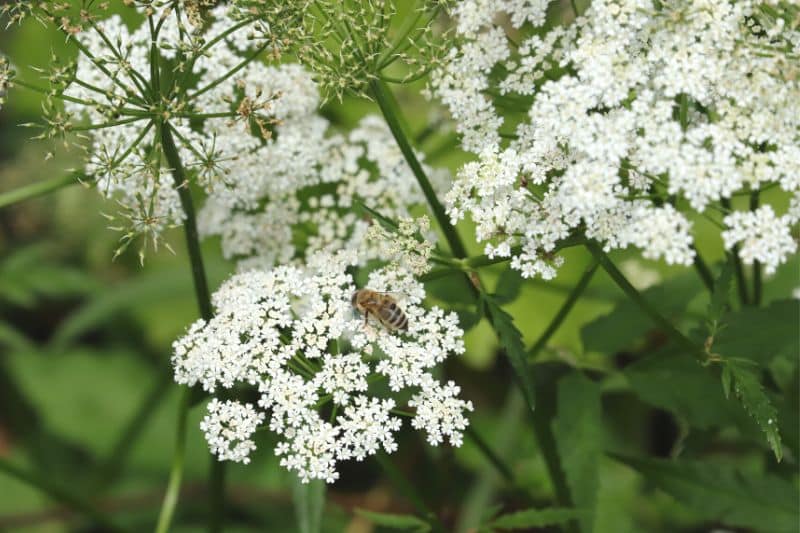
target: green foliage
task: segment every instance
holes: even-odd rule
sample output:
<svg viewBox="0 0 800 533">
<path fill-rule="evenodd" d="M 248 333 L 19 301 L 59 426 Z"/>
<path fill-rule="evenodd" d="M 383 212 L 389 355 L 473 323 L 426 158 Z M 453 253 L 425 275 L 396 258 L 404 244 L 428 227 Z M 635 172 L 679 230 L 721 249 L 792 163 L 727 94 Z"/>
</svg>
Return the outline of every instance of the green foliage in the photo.
<svg viewBox="0 0 800 533">
<path fill-rule="evenodd" d="M 515 325 L 513 317 L 504 311 L 491 296 L 481 293 L 481 300 L 485 314 L 497 335 L 499 342 L 510 362 L 529 408 L 533 411 L 535 407 L 535 394 L 521 334 Z"/>
<path fill-rule="evenodd" d="M 731 426 L 738 426 L 748 434 L 757 434 L 757 430 L 734 402 L 726 400 L 715 376 L 695 359 L 672 349 L 666 349 L 643 358 L 625 368 L 624 373 L 634 392 L 644 401 L 653 406 L 670 411 L 689 424 L 691 428 L 707 429 Z"/>
<path fill-rule="evenodd" d="M 55 266 L 48 262 L 48 247 L 44 245 L 34 245 L 19 249 L 0 261 L 0 303 L 4 300 L 14 305 L 30 309 L 41 298 L 60 299 L 90 293 L 98 288 L 97 282 L 81 271 L 63 265 Z"/>
<path fill-rule="evenodd" d="M 689 507 L 701 517 L 707 520 L 715 520 L 727 525 L 747 528 L 767 532 L 794 532 L 800 518 L 797 503 L 800 496 L 795 485 L 774 476 L 766 474 L 748 474 L 734 467 L 710 462 L 676 461 L 613 455 L 614 458 L 633 468 L 652 483 Z"/>
<path fill-rule="evenodd" d="M 755 365 L 750 361 L 739 359 L 729 359 L 724 363 L 730 372 L 730 379 L 737 397 L 745 409 L 762 430 L 777 460 L 781 460 L 783 454 L 780 435 L 778 428 L 778 413 L 763 390 Z"/>
<path fill-rule="evenodd" d="M 422 533 L 430 531 L 431 527 L 427 522 L 413 515 L 405 514 L 396 514 L 376 512 L 357 508 L 355 511 L 358 515 L 364 517 L 377 526 L 382 526 L 397 530 L 410 530 Z"/>
<path fill-rule="evenodd" d="M 653 321 L 632 301 L 625 299 L 620 301 L 611 312 L 592 321 L 581 329 L 581 339 L 586 350 L 608 354 L 612 354 L 631 346 L 648 332 L 654 329 Z M 642 291 L 642 295 L 658 312 L 667 317 L 678 315 L 684 311 L 694 296 L 702 291 L 702 286 L 693 272 L 683 272 L 660 284 Z"/>
<path fill-rule="evenodd" d="M 567 508 L 551 508 L 537 509 L 533 508 L 502 515 L 494 519 L 490 524 L 493 529 L 514 530 L 545 527 L 552 526 L 565 525 L 574 520 L 581 519 L 587 515 L 585 511 Z"/>
<path fill-rule="evenodd" d="M 495 287 L 494 296 L 495 301 L 500 304 L 506 304 L 512 302 L 518 298 L 522 289 L 523 279 L 518 271 L 509 266 L 503 270 Z"/>
<path fill-rule="evenodd" d="M 726 358 L 740 357 L 747 358 L 765 365 L 776 359 L 795 362 L 800 358 L 800 343 L 798 343 L 798 324 L 800 324 L 800 300 L 793 299 L 789 300 L 777 300 L 762 308 L 746 307 L 738 311 L 727 314 L 724 318 L 725 326 L 717 336 L 712 350 Z"/>
<path fill-rule="evenodd" d="M 599 464 L 603 451 L 602 414 L 600 400 L 600 386 L 580 373 L 576 372 L 559 379 L 557 397 L 557 413 L 553 423 L 553 432 L 556 440 L 562 467 L 565 473 L 573 505 L 583 511 L 579 518 L 581 532 L 593 532 L 594 513 L 599 485 Z"/>
</svg>

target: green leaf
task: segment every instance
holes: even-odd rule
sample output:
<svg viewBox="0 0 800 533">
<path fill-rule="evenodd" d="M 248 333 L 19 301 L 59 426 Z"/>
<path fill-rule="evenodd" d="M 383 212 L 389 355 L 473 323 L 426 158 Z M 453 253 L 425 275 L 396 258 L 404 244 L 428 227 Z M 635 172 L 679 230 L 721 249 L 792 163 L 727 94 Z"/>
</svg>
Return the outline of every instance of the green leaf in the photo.
<svg viewBox="0 0 800 533">
<path fill-rule="evenodd" d="M 708 308 L 708 320 L 710 325 L 714 328 L 710 334 L 714 334 L 716 330 L 716 325 L 720 322 L 728 307 L 730 298 L 730 292 L 732 287 L 733 271 L 733 267 L 731 261 L 727 261 L 722 264 L 721 272 L 714 283 L 714 289 L 712 293 Z"/>
<path fill-rule="evenodd" d="M 610 313 L 599 317 L 582 328 L 581 337 L 585 350 L 608 354 L 612 354 L 629 347 L 655 327 L 651 318 L 644 314 L 636 303 L 628 299 L 620 301 Z M 655 309 L 667 318 L 681 314 L 696 295 L 702 292 L 697 276 L 692 272 L 686 272 L 669 279 L 659 285 L 643 291 L 642 295 Z"/>
<path fill-rule="evenodd" d="M 390 528 L 402 530 L 407 530 L 411 529 L 420 532 L 427 532 L 431 530 L 430 525 L 424 520 L 413 515 L 405 514 L 394 514 L 377 512 L 356 508 L 355 511 L 358 515 L 370 520 L 373 524 Z"/>
<path fill-rule="evenodd" d="M 299 533 L 320 533 L 322 524 L 322 516 L 325 505 L 326 484 L 322 481 L 318 480 L 314 480 L 304 484 L 299 478 L 295 477 L 293 481 L 293 498 Z"/>
<path fill-rule="evenodd" d="M 727 401 L 717 379 L 709 369 L 704 367 L 694 358 L 671 348 L 667 348 L 647 357 L 641 359 L 626 367 L 623 372 L 636 395 L 648 404 L 671 412 L 687 422 L 691 427 L 705 430 L 733 425 L 741 428 L 744 433 L 751 434 L 756 439 L 760 438 L 758 429 L 734 402 Z"/>
<path fill-rule="evenodd" d="M 507 356 L 520 385 L 527 404 L 532 412 L 535 407 L 535 394 L 521 333 L 514 324 L 513 317 L 504 311 L 494 300 L 491 296 L 482 293 L 481 297 L 486 315 L 498 337 L 499 342 Z"/>
<path fill-rule="evenodd" d="M 782 449 L 781 440 L 778 428 L 778 414 L 776 409 L 772 404 L 762 388 L 755 366 L 751 362 L 734 359 L 725 361 L 726 366 L 730 368 L 734 391 L 747 412 L 756 422 L 763 432 L 778 461 L 782 459 Z"/>
<path fill-rule="evenodd" d="M 594 511 L 596 506 L 599 486 L 599 465 L 603 450 L 603 436 L 600 386 L 579 372 L 574 372 L 558 381 L 557 402 L 557 412 L 553 424 L 553 430 L 559 455 L 561 459 L 561 466 L 565 473 L 573 505 L 585 511 L 579 521 L 581 531 L 588 532 L 593 530 Z"/>
<path fill-rule="evenodd" d="M 560 525 L 564 525 L 573 520 L 580 519 L 586 516 L 587 512 L 582 510 L 567 508 L 556 508 L 532 509 L 534 508 L 502 515 L 491 522 L 490 526 L 494 528 L 503 529 L 524 529 L 551 526 Z"/>
<path fill-rule="evenodd" d="M 518 271 L 513 269 L 509 265 L 501 274 L 496 285 L 494 295 L 495 300 L 500 304 L 504 304 L 512 302 L 517 299 L 520 293 L 523 279 Z"/>
<path fill-rule="evenodd" d="M 726 358 L 741 357 L 751 359 L 765 365 L 778 358 L 795 363 L 800 357 L 800 344 L 797 339 L 800 332 L 800 300 L 793 299 L 773 301 L 769 306 L 762 308 L 747 307 L 734 313 L 729 313 L 725 319 L 726 326 L 719 332 L 713 346 L 713 351 Z"/>
<path fill-rule="evenodd" d="M 39 297 L 62 298 L 90 293 L 100 286 L 86 274 L 67 266 L 48 264 L 48 245 L 33 245 L 18 250 L 0 262 L 0 302 L 4 299 L 21 307 L 32 307 Z"/>
<path fill-rule="evenodd" d="M 383 227 L 388 231 L 392 232 L 396 232 L 399 226 L 398 222 L 391 219 L 374 210 L 363 203 L 359 201 L 355 201 L 354 206 L 365 215 L 374 219 Z"/>
<path fill-rule="evenodd" d="M 728 465 L 715 464 L 708 461 L 699 462 L 638 458 L 613 454 L 614 458 L 638 471 L 646 479 L 686 505 L 705 519 L 719 521 L 727 525 L 751 528 L 758 531 L 777 532 L 796 532 L 799 519 L 797 502 L 800 495 L 793 484 L 768 474 L 747 474 Z"/>
</svg>

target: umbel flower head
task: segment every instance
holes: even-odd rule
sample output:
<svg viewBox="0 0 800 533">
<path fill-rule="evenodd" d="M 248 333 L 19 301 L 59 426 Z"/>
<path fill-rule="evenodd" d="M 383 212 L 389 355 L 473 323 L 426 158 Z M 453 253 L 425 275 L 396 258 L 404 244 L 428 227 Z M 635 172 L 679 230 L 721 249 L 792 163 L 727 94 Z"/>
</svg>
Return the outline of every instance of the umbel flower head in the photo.
<svg viewBox="0 0 800 533">
<path fill-rule="evenodd" d="M 266 145 L 250 158 L 241 158 L 235 164 L 225 188 L 210 195 L 197 218 L 201 236 L 220 236 L 223 255 L 238 262 L 239 269 L 258 267 L 265 268 L 303 258 L 318 251 L 348 249 L 359 250 L 361 264 L 371 259 L 390 259 L 391 254 L 384 248 L 380 239 L 367 239 L 371 222 L 355 208 L 359 202 L 392 219 L 406 218 L 413 209 L 425 204 L 424 195 L 384 121 L 375 115 L 366 116 L 346 135 L 330 134 L 327 121 L 310 110 L 307 116 L 276 125 L 275 141 Z M 446 171 L 426 168 L 435 188 L 445 192 L 451 178 Z M 310 85 L 309 92 L 317 94 L 313 83 L 303 70 L 295 77 Z"/>
<path fill-rule="evenodd" d="M 246 462 L 255 446 L 251 435 L 263 422 L 281 438 L 275 451 L 284 467 L 297 473 L 302 480 L 321 479 L 332 482 L 338 478 L 337 463 L 352 459 L 361 460 L 382 450 L 393 452 L 397 446 L 394 436 L 403 424 L 396 410 L 398 392 L 410 391 L 411 426 L 424 432 L 433 446 L 446 441 L 458 447 L 468 422 L 463 414 L 473 408 L 471 402 L 458 398 L 459 389 L 453 382 L 439 383 L 430 372 L 450 355 L 464 353 L 463 334 L 455 314 L 421 306 L 425 291 L 409 272 L 396 268 L 381 268 L 369 275 L 368 288 L 396 295 L 396 303 L 409 319 L 406 331 L 391 331 L 376 321 L 367 321 L 355 314 L 350 300 L 356 288 L 347 269 L 358 260 L 352 252 L 334 254 L 321 253 L 310 257 L 306 266 L 283 265 L 270 270 L 252 270 L 233 275 L 212 297 L 217 315 L 209 321 L 198 320 L 174 346 L 173 362 L 176 382 L 191 386 L 199 383 L 210 394 L 239 385 L 257 389 L 260 397 L 256 405 L 212 399 L 202 426 L 211 449 L 221 459 Z"/>
<path fill-rule="evenodd" d="M 102 19 L 105 3 L 86 8 L 72 18 L 68 7 L 32 1 L 29 14 L 58 26 L 79 51 L 76 61 L 56 65 L 44 75 L 49 83 L 45 106 L 45 135 L 79 139 L 87 154 L 84 170 L 103 194 L 116 199 L 131 222 L 126 241 L 139 233 L 156 239 L 165 227 L 181 222 L 184 216 L 176 187 L 186 187 L 193 181 L 209 191 L 224 189 L 227 177 L 239 163 L 271 143 L 274 126 L 316 107 L 317 98 L 295 66 L 269 67 L 262 62 L 263 56 L 278 58 L 286 42 L 275 35 L 272 27 L 221 4 L 209 9 L 210 2 L 154 1 L 126 2 L 139 18 L 130 27 L 118 14 Z M 25 11 L 7 11 L 20 19 Z"/>
<path fill-rule="evenodd" d="M 560 239 L 577 232 L 602 243 L 606 250 L 635 246 L 649 259 L 661 259 L 671 264 L 691 264 L 695 256 L 693 226 L 702 217 L 722 228 L 726 249 L 737 250 L 745 263 L 760 261 L 770 273 L 798 249 L 790 230 L 798 221 L 796 210 L 781 214 L 788 196 L 797 200 L 800 188 L 800 9 L 791 2 L 648 0 L 597 0 L 571 24 L 546 30 L 548 2 L 495 2 L 466 0 L 453 7 L 461 42 L 432 77 L 433 92 L 450 108 L 466 148 L 479 158 L 462 169 L 447 199 L 452 219 L 468 215 L 475 221 L 477 239 L 486 242 L 486 253 L 512 258 L 512 266 L 527 276 L 553 277 L 562 260 L 551 253 Z M 777 204 L 757 206 L 771 188 Z"/>
</svg>

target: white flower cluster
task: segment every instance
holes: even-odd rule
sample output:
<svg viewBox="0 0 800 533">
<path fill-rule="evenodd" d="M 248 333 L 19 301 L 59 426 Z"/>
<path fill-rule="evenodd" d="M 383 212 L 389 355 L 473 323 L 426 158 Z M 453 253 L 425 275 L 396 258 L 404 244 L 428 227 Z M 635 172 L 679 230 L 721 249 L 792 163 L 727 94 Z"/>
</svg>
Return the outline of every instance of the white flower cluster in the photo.
<svg viewBox="0 0 800 533">
<path fill-rule="evenodd" d="M 730 212 L 729 199 L 777 186 L 797 200 L 800 189 L 800 31 L 792 8 L 778 2 L 763 11 L 756 1 L 596 0 L 573 23 L 541 32 L 549 1 L 465 0 L 454 7 L 460 43 L 432 78 L 432 90 L 449 108 L 467 149 L 480 158 L 462 169 L 446 200 L 454 222 L 468 213 L 477 224 L 476 237 L 487 244 L 487 254 L 513 256 L 512 265 L 527 276 L 553 277 L 562 259 L 551 254 L 558 240 L 576 231 L 603 243 L 606 250 L 636 246 L 646 258 L 687 265 L 695 259 L 691 219 L 699 214 L 725 226 L 725 248 L 744 242 L 739 251 L 744 262 L 761 261 L 770 273 L 798 248 L 789 231 L 797 216 L 778 216 L 766 205 L 751 213 Z M 515 30 L 507 36 L 508 22 Z"/>
<path fill-rule="evenodd" d="M 132 31 L 119 15 L 94 22 L 90 28 L 73 36 L 80 48 L 74 80 L 65 90 L 65 110 L 70 116 L 85 117 L 92 126 L 88 160 L 85 169 L 105 196 L 117 198 L 127 210 L 139 214 L 133 218 L 136 231 L 157 233 L 170 224 L 180 223 L 184 216 L 171 172 L 163 157 L 161 121 L 169 122 L 184 167 L 210 192 L 224 188 L 227 177 L 247 167 L 251 175 L 258 175 L 256 163 L 263 164 L 256 152 L 272 144 L 270 127 L 275 123 L 289 120 L 317 105 L 317 95 L 307 76 L 296 66 L 271 67 L 247 57 L 269 46 L 268 29 L 256 21 L 244 21 L 232 18 L 224 4 L 210 10 L 202 24 L 195 27 L 179 11 L 166 3 L 154 13 L 157 35 L 146 19 Z M 153 90 L 155 75 L 164 76 L 157 91 Z M 143 16 L 146 8 L 137 8 Z"/>
<path fill-rule="evenodd" d="M 402 422 L 395 414 L 395 399 L 378 397 L 381 390 L 399 391 L 410 388 L 414 395 L 408 405 L 416 409 L 411 425 L 426 432 L 429 442 L 459 445 L 467 422 L 463 412 L 472 410 L 472 404 L 457 397 L 458 389 L 451 383 L 441 385 L 429 372 L 451 354 L 463 354 L 464 346 L 456 315 L 437 308 L 423 309 L 424 287 L 407 271 L 386 267 L 370 274 L 368 288 L 398 295 L 396 301 L 408 318 L 407 331 L 390 331 L 376 321 L 367 322 L 355 313 L 350 300 L 356 287 L 346 269 L 358 261 L 355 252 L 319 253 L 311 256 L 305 266 L 282 265 L 270 270 L 251 270 L 234 275 L 212 296 L 217 315 L 207 322 L 201 320 L 192 325 L 185 336 L 174 343 L 173 361 L 176 382 L 190 386 L 199 383 L 208 392 L 239 385 L 257 387 L 261 396 L 257 408 L 233 402 L 211 401 L 203 427 L 212 450 L 221 459 L 245 461 L 253 445 L 250 437 L 264 416 L 270 430 L 282 436 L 276 452 L 285 468 L 296 472 L 302 480 L 321 479 L 331 482 L 338 478 L 337 462 L 352 459 L 360 460 L 382 449 L 390 453 L 396 449 L 394 437 Z"/>
<path fill-rule="evenodd" d="M 427 238 L 431 235 L 430 228 L 430 221 L 426 215 L 415 219 L 404 217 L 399 219 L 397 228 L 391 231 L 385 228 L 376 220 L 369 229 L 366 236 L 366 240 L 379 248 L 381 257 L 388 258 L 394 263 L 418 276 L 427 273 L 430 269 L 429 259 L 433 250 L 432 238 Z"/>
<path fill-rule="evenodd" d="M 269 267 L 324 250 L 359 249 L 362 261 L 375 258 L 388 259 L 379 243 L 365 239 L 371 222 L 355 210 L 357 201 L 392 219 L 406 218 L 414 206 L 424 205 L 426 199 L 383 119 L 373 115 L 366 116 L 347 136 L 337 134 L 327 135 L 328 123 L 316 114 L 317 92 L 309 76 L 298 77 L 298 84 L 313 95 L 313 104 L 304 109 L 305 116 L 278 125 L 275 129 L 275 141 L 254 152 L 252 158 L 238 160 L 223 192 L 210 195 L 199 215 L 199 229 L 202 236 L 220 235 L 223 253 L 226 258 L 239 260 L 239 268 Z M 449 182 L 447 172 L 426 169 L 437 189 L 445 190 Z"/>
</svg>

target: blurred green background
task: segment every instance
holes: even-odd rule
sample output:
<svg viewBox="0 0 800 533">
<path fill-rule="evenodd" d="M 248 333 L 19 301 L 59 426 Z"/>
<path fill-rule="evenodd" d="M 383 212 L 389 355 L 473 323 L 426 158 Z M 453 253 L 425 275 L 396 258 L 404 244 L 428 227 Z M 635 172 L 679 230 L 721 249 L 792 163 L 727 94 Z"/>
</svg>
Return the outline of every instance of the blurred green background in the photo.
<svg viewBox="0 0 800 533">
<path fill-rule="evenodd" d="M 149 253 L 144 267 L 139 266 L 135 248 L 111 261 L 119 237 L 101 214 L 116 209 L 91 189 L 77 185 L 47 196 L 0 210 L 0 457 L 47 480 L 54 486 L 87 499 L 135 531 L 151 529 L 159 509 L 172 458 L 179 387 L 171 383 L 170 345 L 198 315 L 181 230 L 173 230 L 168 239 L 176 253 Z M 676 401 L 664 400 L 641 384 L 628 364 L 658 350 L 665 341 L 624 297 L 601 270 L 597 272 L 586 292 L 536 362 L 536 382 L 544 392 L 568 365 L 584 369 L 602 388 L 602 406 L 597 435 L 602 449 L 666 457 L 678 449 L 703 449 L 704 457 L 738 466 L 757 475 L 766 468 L 762 446 L 737 425 L 739 413 L 719 422 L 720 429 L 691 430 Z M 394 462 L 454 531 L 473 528 L 500 506 L 505 511 L 549 504 L 553 493 L 526 411 L 491 328 L 483 320 L 468 330 L 466 356 L 448 361 L 444 373 L 462 386 L 462 395 L 474 402 L 473 425 L 512 468 L 519 484 L 509 488 L 468 438 L 461 449 L 431 448 L 406 425 Z M 600 482 L 595 531 L 612 533 L 643 531 L 707 531 L 717 524 L 699 511 L 679 503 L 631 469 L 608 457 L 599 456 Z M 293 476 L 279 467 L 273 455 L 274 438 L 261 431 L 252 464 L 228 466 L 229 531 L 294 531 L 296 522 L 292 500 Z M 30 140 L 33 131 L 19 125 L 38 119 L 40 97 L 25 90 L 12 90 L 0 115 L 0 193 L 63 174 L 80 161 L 74 148 Z M 508 299 L 509 310 L 529 347 L 544 330 L 589 262 L 588 253 L 572 248 L 564 253 L 566 263 L 555 282 L 520 281 L 502 266 L 487 268 L 483 278 Z M 323 524 L 326 531 L 376 531 L 368 520 L 353 514 L 355 507 L 393 513 L 409 512 L 412 506 L 397 494 L 374 461 L 344 465 L 340 482 L 329 489 Z M 0 472 L 0 531 L 103 531 L 33 487 Z M 635 253 L 612 256 L 635 284 L 667 282 L 647 295 L 663 310 L 687 326 L 702 318 L 708 299 L 694 271 L 638 260 Z M 198 426 L 203 406 L 191 410 L 184 483 L 174 530 L 191 531 L 204 527 L 210 455 Z M 24 78 L 34 80 L 33 66 L 48 64 L 49 54 L 70 55 L 61 37 L 32 21 L 0 34 L 0 51 L 11 58 Z M 452 134 L 440 130 L 420 145 L 430 164 L 455 169 L 466 158 L 451 144 Z M 441 116 L 441 111 L 420 97 L 419 86 L 401 89 L 399 99 L 417 133 Z M 370 102 L 348 99 L 330 104 L 322 111 L 335 125 L 344 129 L 375 108 Z M 799 283 L 797 256 L 765 283 L 765 303 L 788 296 Z M 711 264 L 724 256 L 718 231 L 705 220 L 696 220 L 700 251 Z M 203 250 L 213 289 L 233 270 L 221 257 L 217 242 L 207 241 Z M 453 304 L 453 281 L 445 280 L 430 285 L 431 303 Z M 797 442 L 796 422 L 786 441 Z M 718 381 L 707 382 L 720 394 Z M 639 373 L 660 371 L 645 367 Z"/>
</svg>

